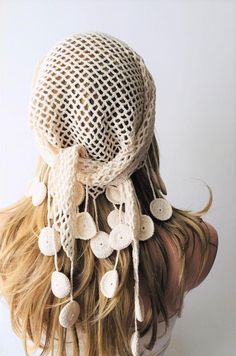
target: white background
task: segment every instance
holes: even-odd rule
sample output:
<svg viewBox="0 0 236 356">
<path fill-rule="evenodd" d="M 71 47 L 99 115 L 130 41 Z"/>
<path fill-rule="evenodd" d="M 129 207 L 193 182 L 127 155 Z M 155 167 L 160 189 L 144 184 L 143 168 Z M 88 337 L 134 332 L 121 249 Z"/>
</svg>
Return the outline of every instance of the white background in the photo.
<svg viewBox="0 0 236 356">
<path fill-rule="evenodd" d="M 161 173 L 168 190 L 167 198 L 178 208 L 194 210 L 201 208 L 207 200 L 208 193 L 201 180 L 212 186 L 214 197 L 213 208 L 204 218 L 217 228 L 219 236 L 219 251 L 214 265 L 209 275 L 199 288 L 192 290 L 185 300 L 185 305 L 181 319 L 177 319 L 167 356 L 207 356 L 234 355 L 236 347 L 235 335 L 236 329 L 236 299 L 235 264 L 236 240 L 235 232 L 236 172 L 235 160 L 236 146 L 235 136 L 236 132 L 236 5 L 235 1 L 71 1 L 50 1 L 0 0 L 0 183 L 0 208 L 10 204 L 23 195 L 36 167 L 37 149 L 28 125 L 28 108 L 33 71 L 38 60 L 58 41 L 67 36 L 78 32 L 95 31 L 107 32 L 126 42 L 142 55 L 156 82 L 157 92 L 156 124 L 160 149 Z M 11 332 L 7 308 L 0 304 L 0 356 L 24 355 L 21 343 Z"/>
</svg>

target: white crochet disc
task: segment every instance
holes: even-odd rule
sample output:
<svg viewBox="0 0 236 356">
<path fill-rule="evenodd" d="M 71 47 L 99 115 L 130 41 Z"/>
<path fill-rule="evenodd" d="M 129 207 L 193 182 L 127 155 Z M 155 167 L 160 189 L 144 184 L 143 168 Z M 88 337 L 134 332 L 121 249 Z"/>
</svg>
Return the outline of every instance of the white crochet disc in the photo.
<svg viewBox="0 0 236 356">
<path fill-rule="evenodd" d="M 46 256 L 53 256 L 55 253 L 53 239 L 54 232 L 55 234 L 55 242 L 56 252 L 58 252 L 59 251 L 61 247 L 60 236 L 58 232 L 54 231 L 54 229 L 50 227 L 44 227 L 41 231 L 39 235 L 38 244 L 40 250 L 42 254 L 43 254 Z"/>
<path fill-rule="evenodd" d="M 164 221 L 169 219 L 172 215 L 172 207 L 171 205 L 166 199 L 162 198 L 158 198 L 151 201 L 150 206 L 151 213 L 158 219 Z"/>
<path fill-rule="evenodd" d="M 100 283 L 100 287 L 101 291 L 105 297 L 110 298 L 112 298 L 115 294 L 118 287 L 119 277 L 118 278 L 118 273 L 116 269 L 114 269 L 105 273 L 101 279 Z"/>
<path fill-rule="evenodd" d="M 105 192 L 105 194 L 108 200 L 113 203 L 116 204 L 121 204 L 123 202 L 121 198 L 121 192 L 119 186 L 107 186 Z"/>
<path fill-rule="evenodd" d="M 92 216 L 87 212 L 82 212 L 77 214 L 77 234 L 76 238 L 80 239 L 87 240 L 93 237 L 94 237 L 97 232 L 96 224 Z"/>
<path fill-rule="evenodd" d="M 46 197 L 47 193 L 47 189 L 45 184 L 43 182 L 39 182 L 33 185 L 32 196 L 32 203 L 34 206 L 38 206 L 39 205 L 43 202 Z"/>
<path fill-rule="evenodd" d="M 109 242 L 111 247 L 116 250 L 120 250 L 125 248 L 129 246 L 133 239 L 133 232 L 132 228 L 125 224 L 117 224 L 111 231 L 109 237 Z"/>
<path fill-rule="evenodd" d="M 90 246 L 94 254 L 97 258 L 106 258 L 112 254 L 113 250 L 109 243 L 109 234 L 103 231 L 98 231 L 96 235 L 90 240 Z"/>
<path fill-rule="evenodd" d="M 66 304 L 61 310 L 59 316 L 59 321 L 62 326 L 66 328 L 73 326 L 76 322 L 80 313 L 80 308 L 79 303 L 73 300 Z"/>
<path fill-rule="evenodd" d="M 137 331 L 133 332 L 133 333 L 131 337 L 130 343 L 132 354 L 134 356 L 139 356 L 140 354 L 139 348 L 139 344 L 138 331 Z"/>
<path fill-rule="evenodd" d="M 119 210 L 117 209 L 112 210 L 110 213 L 109 213 L 107 217 L 107 221 L 108 225 L 112 228 L 119 224 L 120 223 L 124 223 L 125 221 L 125 215 L 123 211 L 120 211 L 121 221 L 119 219 Z"/>
<path fill-rule="evenodd" d="M 81 182 L 77 182 L 76 185 L 75 190 L 76 190 L 75 194 L 76 198 L 76 204 L 79 205 L 84 201 L 85 195 L 85 190 L 83 184 Z"/>
<path fill-rule="evenodd" d="M 154 231 L 154 223 L 151 217 L 143 214 L 144 215 L 141 215 L 140 227 L 140 231 L 139 240 L 143 241 L 148 239 L 153 235 Z"/>
<path fill-rule="evenodd" d="M 51 280 L 51 285 L 52 291 L 55 296 L 59 298 L 63 298 L 67 296 L 70 292 L 70 281 L 68 277 L 63 273 L 61 272 L 55 271 L 52 273 Z"/>
<path fill-rule="evenodd" d="M 25 194 L 26 197 L 31 197 L 32 195 L 33 190 L 36 184 L 39 183 L 39 177 L 35 176 L 37 177 L 34 177 L 28 186 Z"/>
</svg>

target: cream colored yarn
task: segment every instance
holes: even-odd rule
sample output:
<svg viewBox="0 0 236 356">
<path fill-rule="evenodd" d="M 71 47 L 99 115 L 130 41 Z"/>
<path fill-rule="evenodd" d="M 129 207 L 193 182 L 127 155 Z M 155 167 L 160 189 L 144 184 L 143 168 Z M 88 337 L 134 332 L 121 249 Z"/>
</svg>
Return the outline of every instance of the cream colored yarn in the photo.
<svg viewBox="0 0 236 356">
<path fill-rule="evenodd" d="M 47 189 L 48 211 L 48 225 L 54 234 L 59 233 L 61 245 L 71 262 L 71 305 L 67 304 L 62 311 L 64 326 L 69 327 L 75 322 L 79 314 L 79 307 L 73 299 L 73 268 L 75 239 L 79 238 L 90 239 L 95 238 L 99 230 L 95 197 L 111 188 L 111 196 L 117 193 L 120 200 L 119 211 L 124 213 L 125 221 L 120 220 L 118 225 L 112 228 L 114 240 L 111 251 L 116 250 L 117 256 L 113 272 L 105 276 L 101 282 L 101 289 L 105 294 L 107 289 L 106 281 L 111 278 L 119 278 L 116 269 L 122 238 L 126 245 L 132 244 L 135 286 L 134 294 L 135 300 L 135 330 L 131 339 L 131 347 L 133 355 L 139 355 L 139 337 L 136 320 L 143 320 L 139 297 L 139 280 L 138 275 L 140 222 L 143 215 L 130 177 L 134 171 L 145 165 L 148 151 L 152 141 L 154 130 L 156 91 L 154 81 L 142 58 L 125 43 L 110 35 L 99 32 L 77 34 L 67 38 L 56 45 L 43 59 L 33 91 L 30 106 L 30 126 L 35 132 L 41 155 L 48 165 L 49 177 Z M 76 193 L 78 183 L 84 187 L 85 211 L 81 212 Z M 32 199 L 37 193 L 36 206 L 47 197 L 37 190 L 37 179 L 32 190 Z M 54 289 L 61 291 L 63 281 L 68 285 L 66 278 L 58 274 L 58 283 L 54 281 Z M 89 196 L 93 200 L 96 214 L 93 218 L 87 210 Z M 56 245 L 54 243 L 55 268 L 58 273 Z M 78 221 L 88 229 L 79 233 Z M 172 215 L 166 215 L 162 208 L 161 220 L 168 218 Z M 158 219 L 158 203 L 152 212 Z M 118 279 L 114 280 L 112 288 L 114 293 Z M 55 154 L 51 147 L 59 148 L 59 153 Z M 45 236 L 41 236 L 41 245 L 45 243 Z M 110 240 L 103 238 L 102 243 L 107 244 Z M 73 312 L 67 313 L 73 303 Z M 124 231 L 129 231 L 131 235 L 125 236 Z M 115 199 L 112 203 L 117 210 Z M 171 213 L 171 205 L 166 202 Z M 149 224 L 153 222 L 149 218 Z"/>
</svg>

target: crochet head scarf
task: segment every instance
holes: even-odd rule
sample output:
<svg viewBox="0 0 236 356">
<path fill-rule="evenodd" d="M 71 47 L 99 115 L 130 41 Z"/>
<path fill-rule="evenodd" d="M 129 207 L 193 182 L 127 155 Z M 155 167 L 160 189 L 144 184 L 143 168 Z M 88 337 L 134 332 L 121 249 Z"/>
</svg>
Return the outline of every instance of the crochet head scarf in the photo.
<svg viewBox="0 0 236 356">
<path fill-rule="evenodd" d="M 38 240 L 39 249 L 45 256 L 54 256 L 55 269 L 51 277 L 52 293 L 60 299 L 70 295 L 70 301 L 60 310 L 59 323 L 67 329 L 75 324 L 80 313 L 79 303 L 73 299 L 73 266 L 75 255 L 75 239 L 89 240 L 89 245 L 96 258 L 108 258 L 112 253 L 116 253 L 116 261 L 113 269 L 106 272 L 99 282 L 99 290 L 106 298 L 113 298 L 118 288 L 120 276 L 117 271 L 119 252 L 132 244 L 132 253 L 134 277 L 134 309 L 135 327 L 130 340 L 132 355 L 139 355 L 139 333 L 136 321 L 143 321 L 143 310 L 140 305 L 138 268 L 139 260 L 139 241 L 151 238 L 154 232 L 154 225 L 151 215 L 160 220 L 168 220 L 172 214 L 172 206 L 165 198 L 156 198 L 146 162 L 148 151 L 152 141 L 154 132 L 156 91 L 154 81 L 142 58 L 125 43 L 110 35 L 98 32 L 76 34 L 65 39 L 52 48 L 41 62 L 37 79 L 32 92 L 32 99 L 30 103 L 30 126 L 34 131 L 42 158 L 48 165 L 48 181 L 47 185 L 36 177 L 32 182 L 28 194 L 32 199 L 32 204 L 37 207 L 47 198 L 47 225 L 40 232 Z M 154 198 L 150 203 L 150 215 L 143 215 L 131 178 L 132 173 L 143 166 L 146 167 Z M 107 217 L 110 233 L 100 230 L 96 205 L 96 197 L 103 192 L 114 207 Z M 59 271 L 57 261 L 57 253 L 62 248 L 71 262 L 70 277 Z M 88 198 L 93 199 L 94 207 L 94 217 L 88 210 Z M 85 201 L 83 212 L 80 205 Z"/>
</svg>

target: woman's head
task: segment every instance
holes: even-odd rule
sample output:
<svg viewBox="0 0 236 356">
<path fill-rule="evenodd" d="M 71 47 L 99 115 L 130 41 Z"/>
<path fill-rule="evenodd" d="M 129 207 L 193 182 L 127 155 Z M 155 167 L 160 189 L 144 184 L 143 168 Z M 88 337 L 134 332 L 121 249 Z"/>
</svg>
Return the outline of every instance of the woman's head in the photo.
<svg viewBox="0 0 236 356">
<path fill-rule="evenodd" d="M 133 252 L 134 247 L 140 247 L 139 269 L 143 287 L 150 296 L 150 309 L 139 328 L 141 336 L 151 325 L 154 329 L 149 347 L 154 344 L 158 313 L 162 313 L 167 323 L 167 308 L 165 296 L 168 280 L 168 257 L 161 231 L 167 232 L 180 257 L 178 288 L 173 304 L 176 312 L 181 313 L 185 283 L 185 250 L 192 229 L 196 231 L 202 243 L 202 269 L 207 257 L 207 238 L 197 223 L 199 217 L 209 209 L 212 197 L 205 209 L 196 213 L 171 207 L 172 213 L 168 219 L 161 220 L 152 216 L 153 236 L 142 241 L 133 240 L 126 248 L 115 250 L 106 258 L 96 258 L 91 249 L 90 239 L 80 238 L 71 239 L 78 230 L 76 219 L 77 204 L 75 198 L 79 183 L 86 184 L 86 199 L 82 199 L 79 205 L 79 213 L 86 211 L 94 218 L 97 228 L 111 236 L 112 229 L 107 218 L 114 208 L 114 201 L 107 199 L 106 186 L 122 186 L 132 197 L 123 196 L 124 204 L 120 204 L 120 212 L 127 213 L 134 229 L 138 229 L 136 223 L 142 215 L 150 215 L 150 203 L 154 197 L 163 199 L 167 191 L 160 174 L 159 150 L 154 131 L 155 107 L 155 87 L 153 79 L 140 56 L 123 42 L 102 32 L 71 36 L 54 47 L 42 60 L 35 77 L 30 108 L 30 125 L 34 129 L 41 152 L 36 174 L 38 178 L 48 189 L 47 199 L 37 206 L 32 205 L 31 197 L 26 197 L 7 209 L 11 215 L 1 232 L 0 249 L 0 273 L 6 277 L 2 288 L 12 310 L 12 321 L 14 329 L 23 339 L 30 338 L 37 347 L 41 343 L 43 333 L 46 337 L 45 351 L 52 351 L 55 339 L 59 339 L 59 355 L 65 351 L 64 337 L 68 331 L 58 322 L 62 310 L 72 297 L 80 306 L 78 324 L 88 336 L 87 355 L 110 355 L 117 352 L 122 355 L 131 355 L 129 341 L 135 326 L 136 301 L 134 297 L 135 275 L 137 271 L 137 257 Z M 41 230 L 53 221 L 60 233 L 63 248 L 52 258 L 41 253 L 38 244 Z M 71 278 L 71 295 L 60 299 L 51 292 L 51 276 L 55 268 L 54 263 L 67 278 Z M 107 298 L 99 289 L 101 278 L 115 267 L 119 276 L 119 284 L 114 298 Z M 74 352 L 78 355 L 78 342 L 75 331 L 76 326 L 72 324 Z M 140 211 L 133 203 L 137 199 Z"/>
<path fill-rule="evenodd" d="M 134 143 L 140 128 L 147 119 L 153 123 L 149 130 L 150 136 L 153 130 L 155 98 L 155 86 L 152 77 L 140 56 L 125 43 L 107 34 L 101 33 L 88 33 L 71 36 L 58 43 L 41 61 L 37 67 L 34 83 L 30 108 L 30 126 L 41 136 L 54 146 L 60 148 L 64 148 L 79 144 L 83 145 L 92 159 L 99 161 L 110 161 L 125 148 L 129 149 Z"/>
</svg>

